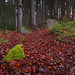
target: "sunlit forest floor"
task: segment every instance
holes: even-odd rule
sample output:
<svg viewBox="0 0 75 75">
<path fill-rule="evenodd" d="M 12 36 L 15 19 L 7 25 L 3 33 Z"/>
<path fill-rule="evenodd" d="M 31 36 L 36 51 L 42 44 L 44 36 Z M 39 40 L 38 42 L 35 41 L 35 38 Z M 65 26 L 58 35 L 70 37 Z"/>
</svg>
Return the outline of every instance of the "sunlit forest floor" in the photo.
<svg viewBox="0 0 75 75">
<path fill-rule="evenodd" d="M 0 31 L 0 75 L 11 75 L 9 74 L 16 75 L 14 74 L 19 75 L 67 75 L 71 74 L 69 75 L 74 75 L 75 69 L 75 65 L 74 67 L 75 63 L 75 39 L 71 37 L 72 41 L 68 42 L 61 41 L 53 39 L 58 36 L 60 35 L 52 34 L 49 29 L 45 29 L 45 31 L 43 28 L 43 30 L 32 32 L 33 33 L 23 34 L 22 33 L 15 31 L 11 31 L 3 32 L 5 31 Z M 2 61 L 7 54 L 7 52 L 11 49 L 15 46 L 15 45 L 23 43 L 21 44 L 23 44 L 22 48 L 23 48 L 25 54 L 25 58 L 24 58 L 20 60 L 8 61 Z"/>
</svg>

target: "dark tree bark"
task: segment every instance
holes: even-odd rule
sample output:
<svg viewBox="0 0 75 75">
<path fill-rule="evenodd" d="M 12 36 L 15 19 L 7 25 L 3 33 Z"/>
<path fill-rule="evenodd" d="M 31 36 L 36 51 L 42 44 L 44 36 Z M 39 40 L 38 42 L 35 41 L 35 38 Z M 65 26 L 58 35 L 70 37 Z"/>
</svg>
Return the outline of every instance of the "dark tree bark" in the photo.
<svg viewBox="0 0 75 75">
<path fill-rule="evenodd" d="M 44 10 L 44 0 L 42 0 L 42 27 L 43 27 L 45 19 Z"/>
<path fill-rule="evenodd" d="M 55 19 L 58 20 L 58 0 L 55 0 Z"/>
</svg>

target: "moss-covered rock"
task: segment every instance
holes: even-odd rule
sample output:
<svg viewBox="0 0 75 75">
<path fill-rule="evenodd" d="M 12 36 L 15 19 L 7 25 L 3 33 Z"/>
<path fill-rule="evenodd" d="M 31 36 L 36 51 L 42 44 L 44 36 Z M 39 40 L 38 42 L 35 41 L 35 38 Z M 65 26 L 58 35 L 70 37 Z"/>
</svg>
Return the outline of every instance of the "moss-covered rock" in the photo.
<svg viewBox="0 0 75 75">
<path fill-rule="evenodd" d="M 17 45 L 9 51 L 7 55 L 5 57 L 3 61 L 5 60 L 10 61 L 17 59 L 21 59 L 25 57 L 25 55 L 23 49 L 21 48 L 22 44 L 19 44 Z"/>
<path fill-rule="evenodd" d="M 19 32 L 24 33 L 28 33 L 33 32 L 26 27 L 24 26 L 18 30 Z"/>
</svg>

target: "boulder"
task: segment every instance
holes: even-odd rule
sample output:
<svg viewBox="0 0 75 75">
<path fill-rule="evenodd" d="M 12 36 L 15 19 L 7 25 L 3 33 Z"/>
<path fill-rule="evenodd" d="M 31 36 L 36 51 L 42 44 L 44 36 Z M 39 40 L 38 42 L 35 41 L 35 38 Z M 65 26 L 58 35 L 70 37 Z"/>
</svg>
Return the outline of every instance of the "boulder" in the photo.
<svg viewBox="0 0 75 75">
<path fill-rule="evenodd" d="M 55 25 L 55 23 L 58 23 L 58 21 L 53 19 L 48 19 L 47 22 L 47 28 L 51 27 Z"/>
<path fill-rule="evenodd" d="M 31 33 L 23 27 L 21 29 L 22 34 L 23 33 Z"/>
</svg>

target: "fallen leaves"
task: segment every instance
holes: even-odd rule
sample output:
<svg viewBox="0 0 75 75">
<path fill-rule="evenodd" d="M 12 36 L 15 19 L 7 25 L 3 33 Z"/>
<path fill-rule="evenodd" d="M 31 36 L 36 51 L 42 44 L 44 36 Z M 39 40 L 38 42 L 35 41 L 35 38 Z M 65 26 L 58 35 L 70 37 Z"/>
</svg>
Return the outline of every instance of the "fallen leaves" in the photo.
<svg viewBox="0 0 75 75">
<path fill-rule="evenodd" d="M 58 36 L 57 35 L 51 34 L 49 30 L 42 30 L 40 31 L 36 31 L 32 33 L 26 34 L 22 34 L 18 32 L 14 31 L 11 31 L 7 33 L 9 34 L 4 34 L 1 30 L 0 33 L 0 38 L 5 37 L 5 41 L 7 39 L 9 40 L 8 43 L 2 44 L 0 44 L 0 74 L 6 74 L 4 73 L 10 74 L 14 74 L 12 75 L 19 74 L 24 74 L 28 73 L 34 75 L 46 75 L 51 74 L 56 75 L 60 74 L 64 75 L 68 74 L 70 69 L 74 66 L 75 62 L 74 61 L 75 55 L 74 57 L 75 53 L 74 55 L 75 49 L 75 39 L 72 39 L 73 41 L 69 43 L 70 42 L 66 43 L 68 42 L 62 42 L 58 40 L 54 40 L 53 38 Z M 22 46 L 26 57 L 24 59 L 11 61 L 9 62 L 2 61 L 9 50 L 15 46 L 15 45 L 20 44 L 22 43 L 24 45 Z M 24 40 L 21 40 L 22 39 Z"/>
</svg>

